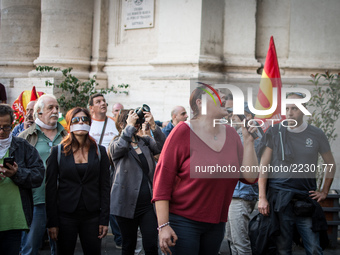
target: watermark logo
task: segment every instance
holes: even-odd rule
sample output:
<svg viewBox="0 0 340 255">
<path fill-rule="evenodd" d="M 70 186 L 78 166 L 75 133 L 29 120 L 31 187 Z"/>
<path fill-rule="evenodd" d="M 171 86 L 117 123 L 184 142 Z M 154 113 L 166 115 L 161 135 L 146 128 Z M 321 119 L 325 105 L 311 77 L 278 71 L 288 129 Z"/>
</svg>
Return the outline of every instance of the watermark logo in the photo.
<svg viewBox="0 0 340 255">
<path fill-rule="evenodd" d="M 220 96 L 216 90 L 211 86 L 207 84 L 201 82 L 197 82 L 197 83 L 202 85 L 210 89 L 218 98 L 221 106 L 222 106 L 222 102 Z M 206 89 L 199 87 L 199 89 L 203 90 L 205 92 L 211 97 L 217 107 L 217 103 L 213 95 Z M 206 98 L 205 97 L 204 102 L 206 102 Z M 206 108 L 206 103 L 204 104 L 205 106 Z M 203 95 L 205 95 L 204 93 Z"/>
<path fill-rule="evenodd" d="M 307 110 L 303 104 L 308 102 L 311 97 L 311 93 L 307 89 L 301 88 L 281 88 L 281 115 L 286 115 L 286 104 L 294 104 L 306 115 L 311 117 L 311 113 Z M 213 89 L 210 85 L 208 87 L 213 90 L 220 100 L 220 97 L 214 88 L 219 89 L 228 89 L 233 96 L 233 114 L 239 115 L 244 114 L 244 95 L 241 89 L 234 85 L 228 84 L 216 84 Z M 253 95 L 252 88 L 247 87 L 248 101 L 248 105 L 249 109 L 252 113 L 256 115 L 263 116 L 268 115 L 274 113 L 278 105 L 278 92 L 277 88 L 272 88 L 272 104 L 270 108 L 265 110 L 259 110 L 254 108 L 253 103 Z M 202 114 L 205 115 L 207 114 L 207 102 L 206 98 L 207 94 L 208 94 L 215 100 L 211 93 L 208 93 L 202 95 Z M 301 93 L 305 94 L 305 98 L 286 98 L 286 95 L 290 93 Z M 206 86 L 208 85 L 198 82 L 198 83 Z M 202 89 L 206 92 L 208 90 Z"/>
</svg>

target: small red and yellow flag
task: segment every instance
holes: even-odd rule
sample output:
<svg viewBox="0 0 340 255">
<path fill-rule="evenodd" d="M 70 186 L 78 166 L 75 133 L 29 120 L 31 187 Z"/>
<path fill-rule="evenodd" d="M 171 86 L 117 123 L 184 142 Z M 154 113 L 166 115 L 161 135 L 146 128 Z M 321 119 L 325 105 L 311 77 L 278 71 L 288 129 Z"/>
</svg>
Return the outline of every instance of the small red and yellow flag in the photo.
<svg viewBox="0 0 340 255">
<path fill-rule="evenodd" d="M 261 115 L 262 116 L 256 115 L 255 118 L 263 120 L 264 122 L 263 130 L 266 131 L 272 124 L 272 122 L 266 122 L 266 119 L 276 119 L 273 123 L 278 123 L 285 119 L 284 116 L 281 116 L 281 89 L 282 85 L 279 67 L 273 36 L 271 36 L 268 50 L 262 75 L 258 94 L 255 106 L 255 109 L 260 110 L 266 110 L 271 108 L 273 101 L 273 88 L 277 88 L 277 107 L 275 111 L 271 114 L 265 116 Z"/>
<path fill-rule="evenodd" d="M 15 118 L 17 122 L 21 123 L 24 121 L 24 117 L 26 114 L 26 109 L 27 105 L 29 102 L 37 100 L 40 96 L 44 94 L 44 92 L 36 92 L 36 89 L 34 85 L 32 89 L 33 90 L 26 90 L 22 92 L 14 102 L 12 105 L 12 109 L 14 110 Z"/>
</svg>

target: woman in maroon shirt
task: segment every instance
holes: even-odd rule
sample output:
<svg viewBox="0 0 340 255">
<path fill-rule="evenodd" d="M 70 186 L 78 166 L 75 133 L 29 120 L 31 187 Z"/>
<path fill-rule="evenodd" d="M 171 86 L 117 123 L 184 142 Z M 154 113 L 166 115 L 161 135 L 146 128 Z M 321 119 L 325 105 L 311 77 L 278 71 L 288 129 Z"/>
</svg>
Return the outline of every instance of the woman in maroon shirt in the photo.
<svg viewBox="0 0 340 255">
<path fill-rule="evenodd" d="M 228 114 L 225 105 L 225 95 L 219 92 L 222 103 L 218 105 L 214 102 L 219 102 L 217 95 L 213 94 L 215 101 L 206 94 L 206 114 L 202 114 L 202 96 L 206 90 L 203 86 L 193 91 L 190 98 L 190 105 L 194 115 L 190 122 L 178 124 L 168 137 L 163 148 L 154 176 L 154 186 L 153 201 L 155 201 L 158 223 L 160 249 L 166 254 L 217 254 L 224 235 L 225 223 L 228 217 L 228 210 L 234 189 L 238 180 L 248 183 L 256 182 L 257 173 L 241 173 L 241 166 L 257 166 L 257 160 L 253 145 L 254 140 L 244 127 L 243 133 L 244 139 L 244 149 L 235 129 L 227 125 L 214 125 L 214 120 L 220 119 Z M 250 128 L 248 132 L 252 132 L 257 128 Z"/>
</svg>

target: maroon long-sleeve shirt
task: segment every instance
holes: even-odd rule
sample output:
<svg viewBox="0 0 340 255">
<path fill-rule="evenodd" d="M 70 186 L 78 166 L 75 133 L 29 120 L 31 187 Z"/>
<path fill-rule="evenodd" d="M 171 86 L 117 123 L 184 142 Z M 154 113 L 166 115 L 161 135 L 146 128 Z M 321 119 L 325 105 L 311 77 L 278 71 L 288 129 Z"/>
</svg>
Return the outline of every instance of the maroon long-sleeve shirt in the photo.
<svg viewBox="0 0 340 255">
<path fill-rule="evenodd" d="M 240 166 L 242 165 L 243 153 L 243 147 L 239 137 L 234 128 L 226 126 L 226 140 L 224 145 L 220 152 L 214 151 L 201 140 L 190 128 L 186 123 L 182 122 L 176 126 L 167 139 L 164 146 L 158 163 L 155 172 L 153 186 L 153 202 L 161 200 L 169 200 L 169 212 L 196 221 L 212 223 L 226 222 L 228 217 L 228 211 L 234 189 L 240 177 Z M 210 173 L 214 168 L 221 173 Z M 201 172 L 210 169 L 210 172 Z"/>
</svg>

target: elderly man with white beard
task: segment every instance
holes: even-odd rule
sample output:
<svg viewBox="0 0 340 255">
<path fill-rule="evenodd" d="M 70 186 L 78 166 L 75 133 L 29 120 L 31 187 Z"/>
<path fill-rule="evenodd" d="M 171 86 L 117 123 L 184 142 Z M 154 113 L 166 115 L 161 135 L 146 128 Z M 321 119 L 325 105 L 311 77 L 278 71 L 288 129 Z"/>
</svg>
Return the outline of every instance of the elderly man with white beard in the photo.
<svg viewBox="0 0 340 255">
<path fill-rule="evenodd" d="M 46 169 L 46 160 L 50 154 L 51 147 L 58 145 L 61 142 L 62 138 L 66 136 L 67 132 L 60 123 L 58 123 L 59 106 L 55 96 L 46 94 L 39 98 L 34 107 L 34 115 L 35 121 L 36 122 L 18 136 L 25 139 L 38 150 L 40 156 L 44 163 Z M 22 248 L 21 255 L 34 255 L 38 254 L 38 251 L 41 246 L 44 233 L 46 229 L 45 191 L 45 177 L 41 186 L 32 190 L 34 203 L 33 218 L 32 224 L 29 233 L 23 233 Z M 52 255 L 56 254 L 54 241 L 50 240 L 51 252 Z"/>
</svg>

